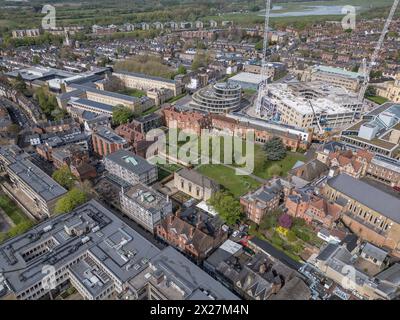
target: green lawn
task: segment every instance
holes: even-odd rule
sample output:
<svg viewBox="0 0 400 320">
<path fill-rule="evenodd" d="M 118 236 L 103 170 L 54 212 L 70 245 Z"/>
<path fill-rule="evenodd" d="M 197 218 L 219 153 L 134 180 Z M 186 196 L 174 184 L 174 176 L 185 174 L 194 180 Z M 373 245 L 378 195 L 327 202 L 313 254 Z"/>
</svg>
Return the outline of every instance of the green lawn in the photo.
<svg viewBox="0 0 400 320">
<path fill-rule="evenodd" d="M 134 97 L 140 98 L 144 96 L 146 96 L 146 92 L 143 91 L 138 89 L 124 88 L 126 89 L 119 90 L 118 93 L 131 96 Z"/>
<path fill-rule="evenodd" d="M 244 194 L 251 190 L 255 189 L 261 185 L 260 183 L 249 176 L 240 176 L 235 174 L 235 170 L 230 168 L 223 165 L 203 165 L 195 169 L 200 173 L 214 180 L 225 188 L 235 196 L 235 197 L 239 197 Z"/>
<path fill-rule="evenodd" d="M 263 149 L 263 144 L 254 144 L 254 170 L 253 174 L 261 178 L 265 179 L 269 179 L 272 177 L 269 173 L 268 170 L 271 166 L 276 165 L 281 166 L 282 176 L 286 176 L 287 174 L 297 161 L 304 161 L 306 157 L 302 154 L 293 152 L 287 152 L 287 155 L 285 159 L 278 161 L 271 161 L 267 159 L 266 153 Z M 244 143 L 243 150 L 246 150 Z"/>
<path fill-rule="evenodd" d="M 269 167 L 277 165 L 281 167 L 282 176 L 286 176 L 288 172 L 294 165 L 298 161 L 305 161 L 305 157 L 302 153 L 288 152 L 286 158 L 280 161 L 271 161 L 267 160 L 267 156 L 262 144 L 254 144 L 254 169 L 253 174 L 264 179 L 269 179 L 273 176 L 268 171 Z M 219 141 L 218 138 L 209 144 L 209 149 L 208 154 L 211 160 L 212 151 L 219 149 L 221 162 L 225 163 L 224 144 L 223 137 L 219 137 Z M 178 142 L 178 149 L 182 151 L 185 150 L 195 150 L 194 146 L 196 146 L 196 140 L 192 140 L 197 136 L 191 135 L 191 143 L 185 142 Z M 246 155 L 246 142 L 239 138 L 234 138 L 238 143 L 242 142 L 242 155 L 248 159 L 250 159 Z M 241 167 L 244 165 L 236 165 L 235 163 L 226 163 L 237 167 Z M 200 152 L 201 145 L 198 141 L 198 152 Z M 232 156 L 233 162 L 235 161 L 235 157 Z M 218 159 L 218 155 L 215 156 L 217 161 Z M 220 144 L 218 149 L 218 142 Z M 216 163 L 216 161 L 211 162 Z"/>
<path fill-rule="evenodd" d="M 369 100 L 374 102 L 380 105 L 388 101 L 388 99 L 384 97 L 378 96 L 367 96 L 366 98 Z"/>
<path fill-rule="evenodd" d="M 141 116 L 145 116 L 153 113 L 160 109 L 160 107 L 158 106 L 154 106 L 149 109 L 145 111 L 141 114 Z"/>
<path fill-rule="evenodd" d="M 262 149 L 263 145 L 255 145 L 255 165 L 254 174 L 262 178 L 267 179 L 271 178 L 271 176 L 268 172 L 268 169 L 273 165 L 279 165 L 282 170 L 282 176 L 286 176 L 288 172 L 294 165 L 298 161 L 304 161 L 305 157 L 303 154 L 291 152 L 288 152 L 286 158 L 282 160 L 278 161 L 271 161 L 266 159 L 266 154 Z"/>
<path fill-rule="evenodd" d="M 11 228 L 8 232 L 0 232 L 0 243 L 7 239 L 23 233 L 25 232 L 33 226 L 33 223 L 21 210 L 12 200 L 5 195 L 0 195 L 0 206 L 9 217 L 14 222 L 15 226 Z"/>
</svg>

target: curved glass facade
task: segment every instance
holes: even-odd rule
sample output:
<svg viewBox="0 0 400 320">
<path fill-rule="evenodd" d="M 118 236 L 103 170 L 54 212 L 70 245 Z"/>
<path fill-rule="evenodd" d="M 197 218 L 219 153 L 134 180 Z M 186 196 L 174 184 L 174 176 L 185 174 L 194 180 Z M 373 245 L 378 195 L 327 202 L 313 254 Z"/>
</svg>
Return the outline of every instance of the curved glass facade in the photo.
<svg viewBox="0 0 400 320">
<path fill-rule="evenodd" d="M 225 83 L 216 83 L 215 85 L 211 86 L 201 89 L 193 94 L 192 98 L 191 107 L 212 113 L 227 113 L 234 110 L 238 109 L 240 107 L 241 97 L 241 86 L 237 84 Z"/>
</svg>

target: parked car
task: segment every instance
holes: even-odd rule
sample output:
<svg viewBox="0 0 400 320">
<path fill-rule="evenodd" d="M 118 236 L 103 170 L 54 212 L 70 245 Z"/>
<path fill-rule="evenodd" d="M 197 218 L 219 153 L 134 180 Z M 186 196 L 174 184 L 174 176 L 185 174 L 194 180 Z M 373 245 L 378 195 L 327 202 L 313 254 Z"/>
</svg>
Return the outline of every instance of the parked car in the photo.
<svg viewBox="0 0 400 320">
<path fill-rule="evenodd" d="M 240 232 L 239 230 L 235 230 L 232 235 L 232 236 L 236 238 L 236 236 L 237 238 Z"/>
</svg>

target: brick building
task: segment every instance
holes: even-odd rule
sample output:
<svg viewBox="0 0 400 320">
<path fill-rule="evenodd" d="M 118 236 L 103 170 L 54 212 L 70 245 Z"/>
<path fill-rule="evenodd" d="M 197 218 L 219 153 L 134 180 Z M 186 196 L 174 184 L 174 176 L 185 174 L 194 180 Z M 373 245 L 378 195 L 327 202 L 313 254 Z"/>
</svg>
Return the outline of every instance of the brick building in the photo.
<svg viewBox="0 0 400 320">
<path fill-rule="evenodd" d="M 357 236 L 378 246 L 388 248 L 395 254 L 400 256 L 400 200 L 396 197 L 366 183 L 345 174 L 341 174 L 328 180 L 321 193 L 328 199 L 344 205 L 342 220 Z"/>
<path fill-rule="evenodd" d="M 203 210 L 191 207 L 177 214 L 178 215 L 171 214 L 162 220 L 160 224 L 156 226 L 156 235 L 188 256 L 197 261 L 201 261 L 205 259 L 218 247 L 227 239 L 227 233 L 222 230 L 221 222 L 216 218 L 210 217 Z"/>
<path fill-rule="evenodd" d="M 119 150 L 126 148 L 128 145 L 126 140 L 118 135 L 108 127 L 103 127 L 103 126 L 95 129 L 92 136 L 93 144 L 93 149 L 95 153 L 101 156 L 105 156 Z"/>
<path fill-rule="evenodd" d="M 308 223 L 316 222 L 321 223 L 324 227 L 331 228 L 334 222 L 338 220 L 341 214 L 342 206 L 336 203 L 327 200 L 321 197 L 313 195 L 309 195 L 302 192 L 295 192 L 288 196 L 285 203 L 285 207 L 288 214 L 294 217 L 300 218 L 304 220 Z"/>
<path fill-rule="evenodd" d="M 240 198 L 240 202 L 242 209 L 250 220 L 258 224 L 260 223 L 263 218 L 265 214 L 278 208 L 279 206 L 289 194 L 291 190 L 291 185 L 287 182 L 281 179 L 276 179 L 263 186 L 256 190 L 248 193 Z"/>
</svg>

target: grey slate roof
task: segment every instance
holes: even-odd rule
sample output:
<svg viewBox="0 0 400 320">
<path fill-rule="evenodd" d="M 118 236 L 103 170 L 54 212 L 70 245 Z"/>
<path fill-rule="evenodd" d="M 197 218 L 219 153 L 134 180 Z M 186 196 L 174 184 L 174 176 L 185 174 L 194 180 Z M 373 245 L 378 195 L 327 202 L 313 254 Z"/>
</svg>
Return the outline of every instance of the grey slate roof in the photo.
<svg viewBox="0 0 400 320">
<path fill-rule="evenodd" d="M 271 244 L 268 242 L 258 238 L 254 238 L 249 241 L 251 242 L 258 247 L 263 251 L 281 262 L 287 266 L 295 270 L 299 270 L 301 268 L 302 264 L 297 261 L 296 261 L 287 255 L 282 251 L 281 251 L 276 248 Z"/>
<path fill-rule="evenodd" d="M 90 100 L 81 98 L 74 100 L 70 100 L 69 104 L 73 105 L 71 106 L 77 105 L 81 105 L 94 108 L 99 110 L 100 112 L 102 111 L 112 113 L 113 109 L 113 106 L 95 101 Z"/>
<path fill-rule="evenodd" d="M 126 169 L 139 175 L 147 172 L 153 169 L 155 166 L 151 164 L 145 159 L 129 151 L 122 149 L 108 155 L 107 155 L 106 159 L 115 163 L 125 168 Z M 130 159 L 130 158 L 134 160 L 133 162 L 129 161 L 126 161 Z"/>
<path fill-rule="evenodd" d="M 373 258 L 376 258 L 377 260 L 382 262 L 386 257 L 388 254 L 389 253 L 369 243 L 366 243 L 362 250 L 363 253 Z"/>
<path fill-rule="evenodd" d="M 147 75 L 142 73 L 138 73 L 125 71 L 117 71 L 113 73 L 116 74 L 122 74 L 135 77 L 152 80 L 166 82 L 171 83 L 175 83 L 175 81 L 173 80 L 159 77 Z"/>
<path fill-rule="evenodd" d="M 219 185 L 213 180 L 201 174 L 194 170 L 190 170 L 185 168 L 183 168 L 175 173 L 179 174 L 178 175 L 192 182 L 197 185 L 198 185 L 212 189 L 218 189 Z"/>
<path fill-rule="evenodd" d="M 330 187 L 357 201 L 371 209 L 394 221 L 395 222 L 400 223 L 400 199 L 372 186 L 367 183 L 352 177 L 346 174 L 340 174 L 328 180 L 327 182 Z"/>
<path fill-rule="evenodd" d="M 117 93 L 109 91 L 105 91 L 90 87 L 91 86 L 77 84 L 73 84 L 69 86 L 73 87 L 72 88 L 80 90 L 84 92 L 90 92 L 99 94 L 105 96 L 107 96 L 127 101 L 135 103 L 135 102 L 139 101 L 139 98 L 122 94 Z"/>
<path fill-rule="evenodd" d="M 192 292 L 192 295 L 187 298 L 192 299 L 196 298 L 209 299 L 206 295 L 199 295 L 199 289 L 205 290 L 211 293 L 212 296 L 218 300 L 238 300 L 238 297 L 236 296 L 221 284 L 215 280 L 205 272 L 173 248 L 171 247 L 167 247 L 158 255 L 151 259 L 151 264 L 166 273 L 168 278 L 173 278 L 186 288 L 188 292 Z"/>
</svg>

